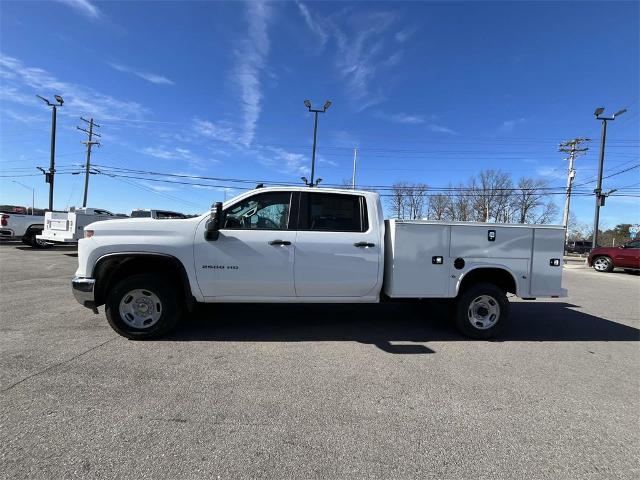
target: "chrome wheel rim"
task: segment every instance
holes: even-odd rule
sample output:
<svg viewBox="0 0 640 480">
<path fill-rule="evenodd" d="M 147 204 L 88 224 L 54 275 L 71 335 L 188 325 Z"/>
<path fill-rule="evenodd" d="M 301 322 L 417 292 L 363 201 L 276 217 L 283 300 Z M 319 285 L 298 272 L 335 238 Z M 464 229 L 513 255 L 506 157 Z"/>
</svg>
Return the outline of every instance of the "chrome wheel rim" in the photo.
<svg viewBox="0 0 640 480">
<path fill-rule="evenodd" d="M 593 263 L 594 268 L 599 271 L 605 271 L 608 267 L 609 263 L 607 259 L 603 257 L 598 257 L 600 258 L 595 259 Z"/>
<path fill-rule="evenodd" d="M 472 326 L 477 329 L 484 330 L 493 327 L 498 322 L 500 315 L 500 307 L 498 301 L 493 297 L 489 295 L 482 295 L 475 298 L 470 304 L 468 310 L 468 319 Z"/>
<path fill-rule="evenodd" d="M 146 329 L 151 327 L 157 323 L 161 316 L 162 312 L 162 305 L 158 296 L 149 290 L 143 289 L 137 289 L 127 292 L 122 298 L 119 305 L 119 311 L 122 321 L 129 326 L 138 329 Z"/>
</svg>

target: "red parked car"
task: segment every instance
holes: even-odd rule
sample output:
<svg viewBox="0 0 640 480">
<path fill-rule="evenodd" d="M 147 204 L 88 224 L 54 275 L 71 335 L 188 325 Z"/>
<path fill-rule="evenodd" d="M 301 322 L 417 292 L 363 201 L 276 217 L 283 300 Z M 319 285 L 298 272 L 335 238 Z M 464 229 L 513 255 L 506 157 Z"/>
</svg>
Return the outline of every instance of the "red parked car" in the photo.
<svg viewBox="0 0 640 480">
<path fill-rule="evenodd" d="M 640 240 L 634 240 L 617 247 L 599 247 L 592 249 L 588 257 L 588 265 L 593 267 L 596 271 L 603 272 L 610 272 L 615 268 L 620 268 L 632 270 L 640 269 Z"/>
</svg>

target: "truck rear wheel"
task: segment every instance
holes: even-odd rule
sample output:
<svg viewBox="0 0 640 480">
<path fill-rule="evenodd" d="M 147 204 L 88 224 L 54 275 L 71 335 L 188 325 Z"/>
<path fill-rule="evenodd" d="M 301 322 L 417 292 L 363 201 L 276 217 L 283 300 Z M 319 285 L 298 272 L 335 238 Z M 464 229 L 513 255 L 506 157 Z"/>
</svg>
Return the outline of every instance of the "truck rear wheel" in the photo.
<svg viewBox="0 0 640 480">
<path fill-rule="evenodd" d="M 140 274 L 124 278 L 112 288 L 107 297 L 105 307 L 108 322 L 115 331 L 126 338 L 139 340 L 159 337 L 167 333 L 175 327 L 180 317 L 180 305 L 174 289 L 165 278 L 159 276 L 146 274 Z"/>
<path fill-rule="evenodd" d="M 494 337 L 502 332 L 509 321 L 510 306 L 504 291 L 495 285 L 488 283 L 480 283 L 467 288 L 457 299 L 454 311 L 454 321 L 457 328 L 463 335 L 477 339 L 488 339 Z"/>
</svg>

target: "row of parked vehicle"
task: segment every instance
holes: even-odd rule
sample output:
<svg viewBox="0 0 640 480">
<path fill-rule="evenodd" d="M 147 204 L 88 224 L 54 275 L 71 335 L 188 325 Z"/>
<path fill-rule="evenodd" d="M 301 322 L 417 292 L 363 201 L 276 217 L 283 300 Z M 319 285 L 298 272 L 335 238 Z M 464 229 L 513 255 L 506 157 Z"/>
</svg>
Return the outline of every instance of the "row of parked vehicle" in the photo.
<svg viewBox="0 0 640 480">
<path fill-rule="evenodd" d="M 0 238 L 7 239 L 19 239 L 25 244 L 37 248 L 46 248 L 54 244 L 63 244 L 76 243 L 79 239 L 84 237 L 84 228 L 88 225 L 97 221 L 110 220 L 125 218 L 151 218 L 159 220 L 189 218 L 186 214 L 166 210 L 144 209 L 137 209 L 132 211 L 130 216 L 113 213 L 104 209 L 84 207 L 71 209 L 67 212 L 46 212 L 42 210 L 32 210 L 31 214 L 23 207 L 15 207 L 5 206 L 0 211 Z"/>
</svg>

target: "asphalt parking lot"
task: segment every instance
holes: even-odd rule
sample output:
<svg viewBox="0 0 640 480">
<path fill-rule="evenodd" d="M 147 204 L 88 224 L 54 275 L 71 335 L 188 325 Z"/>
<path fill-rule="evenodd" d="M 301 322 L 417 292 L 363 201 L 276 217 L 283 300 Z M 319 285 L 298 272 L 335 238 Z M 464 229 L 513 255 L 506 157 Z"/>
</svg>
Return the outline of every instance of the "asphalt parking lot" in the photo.
<svg viewBox="0 0 640 480">
<path fill-rule="evenodd" d="M 429 303 L 354 306 L 228 305 L 201 307 L 174 335 L 160 341 L 132 342 L 118 336 L 107 326 L 102 307 L 98 316 L 75 303 L 68 284 L 77 264 L 73 249 L 34 250 L 19 244 L 0 244 L 0 477 L 13 479 L 90 478 L 519 478 L 631 479 L 640 477 L 640 276 L 623 273 L 599 274 L 577 263 L 564 270 L 564 286 L 570 290 L 569 298 L 534 302 L 514 301 L 511 331 L 498 341 L 469 341 L 459 336 L 448 324 L 442 311 Z"/>
</svg>

